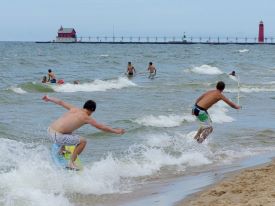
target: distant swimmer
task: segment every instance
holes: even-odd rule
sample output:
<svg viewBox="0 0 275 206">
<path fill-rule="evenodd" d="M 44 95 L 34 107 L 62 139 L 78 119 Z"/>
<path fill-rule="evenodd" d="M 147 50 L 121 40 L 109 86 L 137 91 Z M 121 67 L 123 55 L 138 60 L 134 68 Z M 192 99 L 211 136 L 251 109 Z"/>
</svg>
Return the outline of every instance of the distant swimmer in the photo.
<svg viewBox="0 0 275 206">
<path fill-rule="evenodd" d="M 56 83 L 56 78 L 54 73 L 50 68 L 48 71 L 48 82 L 52 83 Z"/>
<path fill-rule="evenodd" d="M 47 77 L 45 76 L 44 75 L 41 82 L 43 83 L 47 83 Z"/>
<path fill-rule="evenodd" d="M 149 62 L 149 65 L 147 70 L 149 71 L 149 78 L 154 78 L 154 77 L 156 74 L 156 69 L 152 62 Z"/>
<path fill-rule="evenodd" d="M 80 81 L 79 80 L 75 80 L 74 82 L 73 80 L 73 84 L 80 84 Z"/>
<path fill-rule="evenodd" d="M 197 133 L 194 138 L 196 139 L 198 143 L 202 143 L 208 136 L 213 130 L 212 123 L 212 122 L 209 115 L 207 111 L 211 106 L 221 100 L 222 100 L 226 103 L 233 108 L 238 109 L 242 108 L 240 106 L 234 103 L 224 96 L 222 93 L 225 87 L 225 86 L 224 82 L 220 81 L 219 81 L 216 86 L 216 90 L 212 90 L 205 93 L 198 98 L 192 110 L 192 114 L 195 115 L 201 126 L 200 127 Z"/>
<path fill-rule="evenodd" d="M 96 110 L 96 104 L 93 100 L 89 100 L 84 104 L 83 108 L 78 108 L 74 106 L 59 99 L 51 97 L 45 96 L 42 99 L 47 102 L 52 102 L 63 107 L 68 110 L 65 114 L 51 124 L 48 129 L 48 137 L 56 144 L 61 146 L 60 155 L 65 149 L 65 145 L 76 145 L 75 149 L 70 159 L 68 167 L 72 169 L 80 169 L 75 166 L 75 161 L 77 157 L 84 149 L 86 145 L 87 140 L 79 135 L 72 133 L 77 129 L 86 124 L 93 126 L 103 131 L 108 132 L 119 134 L 123 134 L 125 132 L 124 129 L 117 128 L 115 129 L 103 124 L 99 123 L 94 119 L 90 117 L 92 113 Z"/>
<path fill-rule="evenodd" d="M 134 67 L 131 63 L 132 62 L 128 62 L 127 71 L 127 75 L 129 76 L 133 76 L 134 74 L 135 72 L 136 74 L 136 71 Z"/>
<path fill-rule="evenodd" d="M 236 72 L 234 71 L 233 71 L 228 75 L 235 76 L 236 76 Z"/>
</svg>

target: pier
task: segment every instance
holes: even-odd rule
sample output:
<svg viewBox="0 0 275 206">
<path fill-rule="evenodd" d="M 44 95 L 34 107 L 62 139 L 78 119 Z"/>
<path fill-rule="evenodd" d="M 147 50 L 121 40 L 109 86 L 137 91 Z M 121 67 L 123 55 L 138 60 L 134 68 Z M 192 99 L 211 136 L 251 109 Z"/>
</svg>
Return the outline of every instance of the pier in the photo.
<svg viewBox="0 0 275 206">
<path fill-rule="evenodd" d="M 183 37 L 175 36 L 124 36 L 118 37 L 112 36 L 114 37 L 106 36 L 90 36 L 86 37 L 77 37 L 77 43 L 91 43 L 98 44 L 96 43 L 117 44 L 274 44 L 274 37 L 268 37 L 264 38 L 264 42 L 258 42 L 258 37 L 195 37 L 189 36 L 191 37 L 181 36 Z"/>
<path fill-rule="evenodd" d="M 260 44 L 275 45 L 274 37 L 265 37 L 263 42 L 259 42 L 257 37 L 204 37 L 188 36 L 190 37 L 184 36 L 118 36 L 120 37 L 114 36 L 85 36 L 81 37 L 77 37 L 75 42 L 58 42 L 56 41 L 38 42 L 35 43 L 71 43 L 94 44 L 222 44 L 236 44 L 251 45 Z"/>
<path fill-rule="evenodd" d="M 264 25 L 263 21 L 260 21 L 259 28 L 258 37 L 219 37 L 221 36 L 213 37 L 210 36 L 208 37 L 186 36 L 185 33 L 181 36 L 115 36 L 114 31 L 112 36 L 83 36 L 77 37 L 76 32 L 74 28 L 63 28 L 62 25 L 58 31 L 58 35 L 55 40 L 46 42 L 35 42 L 38 43 L 78 43 L 101 44 L 242 44 L 246 45 L 261 44 L 271 44 L 271 45 L 275 44 L 273 37 L 264 37 Z"/>
</svg>

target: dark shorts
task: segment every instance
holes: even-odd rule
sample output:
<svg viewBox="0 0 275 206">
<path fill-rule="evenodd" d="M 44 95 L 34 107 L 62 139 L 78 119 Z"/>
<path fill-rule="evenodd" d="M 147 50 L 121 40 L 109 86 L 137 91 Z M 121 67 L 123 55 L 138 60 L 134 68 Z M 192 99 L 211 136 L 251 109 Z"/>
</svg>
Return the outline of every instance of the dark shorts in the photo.
<svg viewBox="0 0 275 206">
<path fill-rule="evenodd" d="M 202 127 L 208 127 L 212 126 L 212 122 L 208 113 L 207 110 L 201 107 L 196 104 L 196 106 L 195 104 L 192 110 L 192 114 L 196 116 L 196 117 L 199 121 Z"/>
<path fill-rule="evenodd" d="M 52 83 L 56 83 L 56 79 L 51 79 L 50 82 Z"/>
<path fill-rule="evenodd" d="M 130 72 L 129 71 L 128 76 L 133 76 L 133 74 L 134 73 Z"/>
</svg>

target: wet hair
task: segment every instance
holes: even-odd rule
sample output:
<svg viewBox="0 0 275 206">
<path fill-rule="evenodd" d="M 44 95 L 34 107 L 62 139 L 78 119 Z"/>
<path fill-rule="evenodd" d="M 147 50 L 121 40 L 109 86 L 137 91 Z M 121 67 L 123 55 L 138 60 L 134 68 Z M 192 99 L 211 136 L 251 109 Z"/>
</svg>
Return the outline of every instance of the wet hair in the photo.
<svg viewBox="0 0 275 206">
<path fill-rule="evenodd" d="M 223 91 L 225 87 L 225 83 L 223 81 L 219 81 L 216 86 L 216 90 L 217 89 L 221 91 Z"/>
<path fill-rule="evenodd" d="M 94 112 L 96 109 L 96 103 L 92 100 L 88 100 L 88 102 L 87 100 L 83 106 L 83 108 L 88 110 L 92 112 Z"/>
<path fill-rule="evenodd" d="M 128 62 L 128 64 L 131 64 L 131 62 Z"/>
<path fill-rule="evenodd" d="M 46 83 L 47 81 L 47 77 L 45 76 L 43 76 L 42 83 Z"/>
<path fill-rule="evenodd" d="M 50 69 L 47 71 L 50 73 L 53 71 Z"/>
<path fill-rule="evenodd" d="M 150 62 L 149 61 L 149 65 L 152 65 L 154 63 Z"/>
</svg>

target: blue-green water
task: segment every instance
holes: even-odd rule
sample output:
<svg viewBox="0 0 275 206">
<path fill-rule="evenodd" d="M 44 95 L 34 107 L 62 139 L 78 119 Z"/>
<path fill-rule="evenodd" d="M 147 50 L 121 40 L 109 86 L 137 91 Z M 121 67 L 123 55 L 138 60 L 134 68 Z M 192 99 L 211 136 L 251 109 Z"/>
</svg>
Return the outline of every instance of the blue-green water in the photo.
<svg viewBox="0 0 275 206">
<path fill-rule="evenodd" d="M 202 172 L 218 166 L 227 165 L 246 157 L 274 151 L 275 89 L 275 47 L 266 45 L 243 46 L 239 45 L 134 45 L 46 44 L 0 42 L 0 105 L 0 154 L 2 158 L 0 162 L 0 204 L 7 205 L 88 205 L 105 204 L 105 199 L 117 198 L 123 193 L 137 190 L 157 179 L 161 181 L 178 176 L 188 175 L 192 171 Z M 47 139 L 46 130 L 51 122 L 66 111 L 62 108 L 51 103 L 45 103 L 41 99 L 45 94 L 62 99 L 80 107 L 89 99 L 97 101 L 97 109 L 93 116 L 97 121 L 105 123 L 111 126 L 124 128 L 127 132 L 121 136 L 101 132 L 89 126 L 83 127 L 76 132 L 89 140 L 87 146 L 81 157 L 85 170 L 79 173 L 56 170 L 50 156 L 50 148 L 51 142 Z M 214 126 L 214 131 L 204 144 L 197 144 L 192 138 L 198 126 L 191 114 L 191 109 L 197 97 L 207 90 L 213 89 L 218 80 L 223 80 L 226 84 L 225 96 L 242 105 L 241 111 L 236 111 L 223 103 L 219 103 L 209 110 Z M 60 86 L 40 84 L 42 76 L 47 74 L 47 69 L 53 69 L 58 79 L 65 79 L 65 84 Z M 129 80 L 125 75 L 128 60 L 132 62 L 138 74 Z M 147 66 L 151 60 L 156 66 L 158 75 L 153 79 L 148 79 Z M 235 70 L 239 78 L 239 88 L 237 78 L 230 78 L 228 73 Z M 80 80 L 80 85 L 74 85 L 73 80 Z"/>
</svg>

